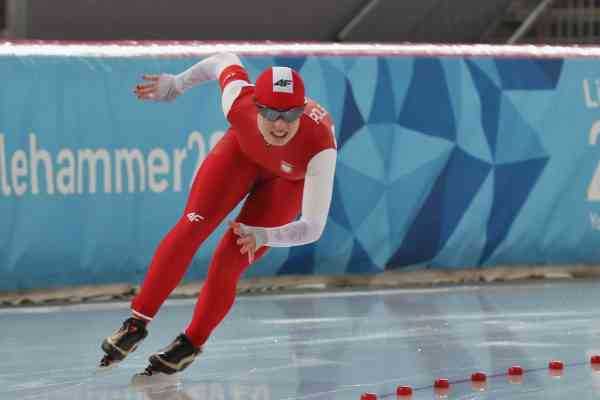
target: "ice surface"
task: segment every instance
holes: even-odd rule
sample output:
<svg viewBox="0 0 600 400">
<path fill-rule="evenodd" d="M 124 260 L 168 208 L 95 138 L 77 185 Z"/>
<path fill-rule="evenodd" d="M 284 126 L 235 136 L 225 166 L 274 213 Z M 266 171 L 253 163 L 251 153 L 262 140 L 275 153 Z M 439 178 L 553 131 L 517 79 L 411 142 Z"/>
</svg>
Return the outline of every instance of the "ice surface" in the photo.
<svg viewBox="0 0 600 400">
<path fill-rule="evenodd" d="M 182 375 L 180 381 L 168 386 L 130 387 L 129 383 L 133 374 L 144 369 L 150 353 L 165 346 L 186 327 L 192 312 L 194 300 L 168 301 L 150 327 L 150 334 L 138 350 L 116 368 L 103 374 L 96 374 L 96 365 L 101 356 L 100 342 L 128 316 L 128 304 L 118 303 L 69 306 L 0 309 L 0 399 L 148 399 L 227 400 L 359 399 L 362 392 L 376 392 L 380 398 L 395 399 L 396 385 L 411 385 L 415 390 L 412 399 L 434 399 L 433 382 L 438 377 L 448 378 L 453 383 L 447 399 L 588 399 L 600 397 L 600 373 L 593 371 L 588 363 L 590 355 L 600 353 L 600 292 L 598 283 L 592 281 L 548 282 L 398 290 L 239 297 L 231 312 L 206 345 L 203 354 Z M 474 391 L 468 379 L 474 371 L 485 371 L 490 377 L 486 391 Z M 520 364 L 526 371 L 521 384 L 510 383 L 504 373 L 513 364 Z M 565 361 L 564 375 L 559 378 L 549 376 L 547 365 L 552 358 Z"/>
</svg>

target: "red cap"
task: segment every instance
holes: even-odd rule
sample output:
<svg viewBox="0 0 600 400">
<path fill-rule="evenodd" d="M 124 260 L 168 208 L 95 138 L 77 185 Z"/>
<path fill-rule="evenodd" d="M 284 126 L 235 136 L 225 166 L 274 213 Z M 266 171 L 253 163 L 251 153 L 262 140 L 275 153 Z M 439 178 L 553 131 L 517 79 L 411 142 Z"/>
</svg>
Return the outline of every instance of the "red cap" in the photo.
<svg viewBox="0 0 600 400">
<path fill-rule="evenodd" d="M 260 104 L 272 108 L 280 110 L 285 110 L 301 106 L 305 104 L 305 90 L 303 81 L 298 72 L 288 67 L 279 67 L 275 66 L 267 69 L 261 73 L 256 81 L 255 88 L 255 99 Z"/>
</svg>

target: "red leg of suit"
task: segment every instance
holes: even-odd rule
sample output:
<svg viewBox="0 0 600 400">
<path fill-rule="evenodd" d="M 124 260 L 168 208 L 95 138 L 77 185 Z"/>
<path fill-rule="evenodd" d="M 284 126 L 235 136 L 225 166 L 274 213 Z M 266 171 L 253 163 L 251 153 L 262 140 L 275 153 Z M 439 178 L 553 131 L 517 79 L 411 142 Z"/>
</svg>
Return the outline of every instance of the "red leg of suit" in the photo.
<svg viewBox="0 0 600 400">
<path fill-rule="evenodd" d="M 182 279 L 192 258 L 200 245 L 220 223 L 223 219 L 244 197 L 248 193 L 258 177 L 259 169 L 242 154 L 233 133 L 230 130 L 207 156 L 197 173 L 186 205 L 184 214 L 177 223 L 163 239 L 157 248 L 139 294 L 132 300 L 132 309 L 136 315 L 153 318 L 162 304 Z M 197 217 L 188 218 L 188 213 L 194 213 Z"/>
<path fill-rule="evenodd" d="M 240 246 L 236 244 L 236 235 L 229 228 L 221 240 L 211 261 L 208 274 L 198 299 L 192 320 L 186 331 L 186 335 L 197 348 L 204 344 L 211 333 L 227 314 L 234 302 L 238 280 L 249 264 L 247 255 L 240 254 Z M 285 224 L 294 220 L 300 212 L 302 196 L 303 181 L 289 181 L 279 178 L 273 178 L 257 185 L 252 191 L 236 220 L 245 224 L 266 227 L 273 227 Z M 266 253 L 267 248 L 263 247 L 255 255 L 256 260 Z"/>
</svg>

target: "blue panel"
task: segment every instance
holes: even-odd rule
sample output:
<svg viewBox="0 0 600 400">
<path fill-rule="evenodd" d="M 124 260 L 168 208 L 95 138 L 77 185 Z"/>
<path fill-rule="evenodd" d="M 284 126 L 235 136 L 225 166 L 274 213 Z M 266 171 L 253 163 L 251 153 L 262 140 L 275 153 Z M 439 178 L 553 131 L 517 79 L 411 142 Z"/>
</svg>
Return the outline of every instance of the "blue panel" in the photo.
<svg viewBox="0 0 600 400">
<path fill-rule="evenodd" d="M 441 62 L 446 78 L 446 82 L 448 86 L 448 91 L 452 109 L 454 113 L 456 125 L 458 126 L 461 114 L 463 114 L 462 101 L 466 96 L 463 95 L 463 80 L 468 79 L 469 74 L 463 64 L 454 59 L 443 59 Z"/>
<path fill-rule="evenodd" d="M 436 59 L 418 59 L 414 65 L 414 74 L 405 100 L 398 119 L 400 126 L 432 136 L 441 137 L 454 142 L 456 135 L 456 128 L 455 117 L 451 102 L 445 75 L 440 61 Z"/>
<path fill-rule="evenodd" d="M 355 57 L 340 57 L 342 61 L 342 63 L 345 69 L 345 72 L 349 72 L 352 69 L 359 59 Z"/>
<path fill-rule="evenodd" d="M 564 63 L 564 59 L 537 59 L 533 61 L 537 64 L 539 69 L 543 71 L 548 80 L 552 84 L 552 88 L 555 88 L 561 76 Z M 543 89 L 538 87 L 537 87 L 534 89 Z"/>
<path fill-rule="evenodd" d="M 392 253 L 391 232 L 391 227 L 392 219 L 389 214 L 388 200 L 385 196 L 380 201 L 373 205 L 373 209 L 369 216 L 367 216 L 360 227 L 355 231 L 355 235 L 375 265 L 383 269 Z"/>
<path fill-rule="evenodd" d="M 465 67 L 468 67 L 467 63 L 472 65 L 470 66 L 477 66 L 478 70 L 485 74 L 486 77 L 497 87 L 501 87 L 501 79 L 497 67 L 496 63 L 494 58 L 469 58 L 464 60 Z"/>
<path fill-rule="evenodd" d="M 384 129 L 379 129 L 379 126 L 371 125 L 366 125 L 358 132 L 346 142 L 345 146 L 339 153 L 338 162 L 343 164 L 377 181 L 384 182 L 387 170 L 384 163 L 385 159 L 379 154 L 379 148 L 376 144 L 376 138 L 380 135 L 384 137 L 390 134 Z"/>
<path fill-rule="evenodd" d="M 487 243 L 479 263 L 484 263 L 493 252 L 501 241 L 505 238 L 519 212 L 529 195 L 537 181 L 547 162 L 547 158 L 542 158 L 498 166 L 494 170 L 495 182 L 493 206 L 488 226 Z"/>
<path fill-rule="evenodd" d="M 325 87 L 323 88 L 327 93 L 327 101 L 322 104 L 324 106 L 328 109 L 336 127 L 336 134 L 339 144 L 340 142 L 340 129 L 342 125 L 342 119 L 344 115 L 345 100 L 347 85 L 346 77 L 328 61 L 319 60 L 322 72 L 321 71 Z"/>
<path fill-rule="evenodd" d="M 519 91 L 503 91 L 503 97 L 509 100 L 523 118 L 537 131 L 547 120 L 547 115 L 553 112 L 552 107 L 556 105 L 557 101 L 557 91 L 533 91 L 527 92 L 527 96 L 523 96 L 523 92 Z"/>
<path fill-rule="evenodd" d="M 447 158 L 448 153 L 453 149 L 454 144 L 443 139 L 433 137 L 414 132 L 408 131 L 402 128 L 397 128 L 401 133 L 395 136 L 393 143 L 394 146 L 390 164 L 389 177 L 392 181 L 408 173 L 410 173 L 421 166 L 439 158 L 441 156 Z"/>
<path fill-rule="evenodd" d="M 339 136 L 338 147 L 342 148 L 348 139 L 364 125 L 364 121 L 356 103 L 350 81 L 346 80 L 345 98 L 344 102 L 343 115 L 341 125 L 339 131 Z"/>
<path fill-rule="evenodd" d="M 327 66 L 331 68 L 335 69 L 336 73 L 342 76 L 346 76 L 345 75 L 344 57 L 332 56 L 325 56 L 321 57 L 315 57 L 323 67 Z"/>
<path fill-rule="evenodd" d="M 474 63 L 467 61 L 467 65 L 469 69 L 480 99 L 481 109 L 480 108 L 481 122 L 488 142 L 493 154 L 495 153 L 498 131 L 500 107 L 500 90 L 487 76 L 484 72 L 477 67 Z"/>
<path fill-rule="evenodd" d="M 449 160 L 443 177 L 444 181 L 440 188 L 443 199 L 443 216 L 441 221 L 441 230 L 440 245 L 444 246 L 449 237 L 451 236 L 469 206 L 481 187 L 491 168 L 489 164 L 471 156 L 460 149 L 456 148 Z"/>
<path fill-rule="evenodd" d="M 291 247 L 288 258 L 284 264 L 281 267 L 277 273 L 278 275 L 301 274 L 301 275 L 308 274 L 312 274 L 314 271 L 315 265 L 314 261 L 315 251 L 314 245 L 310 245 L 306 246 Z"/>
<path fill-rule="evenodd" d="M 351 229 L 351 225 L 347 215 L 346 207 L 344 205 L 344 200 L 342 195 L 340 189 L 339 177 L 336 177 L 333 190 L 332 199 L 329 216 L 332 220 L 336 222 L 346 229 Z"/>
<path fill-rule="evenodd" d="M 417 168 L 392 181 L 387 192 L 387 198 L 389 210 L 391 242 L 396 246 L 400 244 L 408 230 L 429 197 L 431 191 L 438 177 L 442 174 L 445 167 L 452 152 L 451 147 L 437 155 L 437 157 L 421 165 Z"/>
<path fill-rule="evenodd" d="M 440 250 L 435 258 L 430 265 L 438 268 L 463 268 L 466 266 L 477 266 L 486 243 L 487 230 L 486 229 L 489 218 L 493 196 L 493 174 L 489 172 L 487 177 L 451 236 L 446 242 L 446 245 Z"/>
<path fill-rule="evenodd" d="M 274 59 L 274 65 L 279 66 L 285 66 L 290 67 L 296 70 L 296 71 L 300 71 L 307 60 L 307 58 L 303 56 L 299 57 L 285 57 L 275 56 Z"/>
<path fill-rule="evenodd" d="M 338 224 L 330 218 L 326 225 L 323 235 L 315 245 L 316 250 L 315 257 L 315 273 L 320 273 L 328 275 L 341 274 L 346 273 L 346 267 L 349 263 L 353 247 L 354 240 L 354 236 L 352 231 L 345 228 Z"/>
<path fill-rule="evenodd" d="M 563 59 L 499 59 L 495 60 L 502 82 L 502 88 L 506 90 L 550 90 L 555 88 L 560 77 L 563 64 Z"/>
<path fill-rule="evenodd" d="M 302 76 L 310 76 L 313 78 L 304 82 L 305 86 L 306 95 L 310 98 L 316 101 L 323 106 L 329 111 L 332 112 L 332 110 L 328 95 L 334 87 L 330 89 L 326 83 L 329 78 L 326 77 L 320 62 L 316 59 L 310 57 L 303 65 L 301 70 L 299 71 Z M 336 93 L 339 89 L 335 89 Z"/>
<path fill-rule="evenodd" d="M 368 119 L 370 123 L 392 123 L 396 121 L 396 107 L 393 89 L 394 83 L 391 78 L 387 65 L 383 59 L 379 59 L 377 66 L 377 83 L 372 108 Z"/>
<path fill-rule="evenodd" d="M 352 68 L 347 73 L 348 82 L 351 82 L 352 89 L 354 93 L 354 99 L 361 114 L 363 120 L 367 120 L 370 112 L 376 99 L 376 89 L 378 82 L 378 61 L 376 57 L 359 57 Z"/>
<path fill-rule="evenodd" d="M 384 176 L 389 176 L 391 163 L 393 158 L 400 158 L 399 154 L 394 151 L 394 143 L 397 136 L 401 134 L 399 127 L 397 125 L 389 124 L 382 124 L 380 125 L 368 125 L 369 131 L 373 133 L 370 135 L 371 139 L 374 143 L 379 155 L 383 163 L 384 169 Z"/>
<path fill-rule="evenodd" d="M 436 181 L 427 199 L 409 230 L 401 246 L 392 258 L 391 265 L 398 266 L 416 264 L 432 259 L 445 244 L 457 225 L 485 179 L 490 168 L 488 164 L 474 158 L 456 148 L 449 159 L 445 169 Z"/>
<path fill-rule="evenodd" d="M 547 152 L 543 148 L 537 133 L 519 112 L 508 98 L 503 95 L 501 101 L 501 110 L 499 128 L 499 132 L 496 149 L 495 160 L 498 163 L 506 163 L 547 156 Z"/>
<path fill-rule="evenodd" d="M 241 57 L 242 61 L 244 65 L 248 71 L 251 79 L 255 80 L 262 71 L 273 66 L 274 62 L 272 58 L 268 57 L 244 56 L 246 57 Z"/>
<path fill-rule="evenodd" d="M 392 88 L 394 95 L 394 100 L 397 108 L 394 115 L 398 116 L 408 93 L 409 88 L 411 84 L 414 73 L 414 64 L 415 60 L 413 58 L 405 57 L 385 57 L 385 61 L 388 67 L 387 69 L 390 75 L 390 79 L 392 83 L 391 89 Z"/>
<path fill-rule="evenodd" d="M 338 163 L 336 173 L 340 187 L 339 188 L 347 212 L 347 216 L 353 229 L 357 229 L 361 224 L 365 217 L 369 215 L 372 209 L 373 205 L 377 203 L 384 193 L 385 185 L 341 163 Z"/>
<path fill-rule="evenodd" d="M 458 115 L 457 142 L 459 147 L 473 156 L 491 163 L 493 158 L 490 150 L 490 146 L 483 128 L 482 121 L 479 113 L 482 109 L 479 95 L 467 95 L 467 93 L 477 93 L 476 88 L 471 75 L 468 70 L 467 64 L 463 63 L 464 76 L 461 82 L 462 84 L 460 100 L 461 104 L 460 109 L 463 111 Z"/>
<path fill-rule="evenodd" d="M 594 138 L 600 105 L 596 59 L 573 60 L 389 56 L 383 57 L 241 56 L 251 78 L 276 63 L 300 69 L 310 95 L 326 107 L 334 122 L 340 148 L 328 226 L 319 243 L 273 251 L 246 275 L 329 273 L 376 273 L 381 267 L 449 268 L 500 263 L 597 263 L 600 201 L 587 191 L 595 183 L 600 156 Z M 6 57 L 1 57 L 0 72 L 6 76 L 0 98 L 0 290 L 115 282 L 140 283 L 158 243 L 182 214 L 196 168 L 229 125 L 221 110 L 221 92 L 216 81 L 197 86 L 169 103 L 139 101 L 130 91 L 145 72 L 179 73 L 199 60 L 195 58 Z M 206 240 L 193 259 L 186 279 L 202 279 L 223 229 L 223 224 Z M 204 190 L 228 190 L 226 186 Z M 99 158 L 90 165 L 90 155 Z"/>
<path fill-rule="evenodd" d="M 365 250 L 357 240 L 355 240 L 351 259 L 352 261 L 348 268 L 346 272 L 350 274 L 369 274 L 376 273 L 381 271 L 373 262 Z"/>
</svg>

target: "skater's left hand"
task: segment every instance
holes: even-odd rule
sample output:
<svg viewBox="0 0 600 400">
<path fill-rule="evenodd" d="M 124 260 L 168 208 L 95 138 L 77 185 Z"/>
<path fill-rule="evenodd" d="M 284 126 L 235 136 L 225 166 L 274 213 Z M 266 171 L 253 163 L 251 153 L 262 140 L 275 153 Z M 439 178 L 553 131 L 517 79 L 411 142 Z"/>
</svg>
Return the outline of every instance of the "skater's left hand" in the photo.
<svg viewBox="0 0 600 400">
<path fill-rule="evenodd" d="M 241 246 L 240 252 L 243 254 L 248 254 L 249 263 L 253 262 L 256 250 L 262 246 L 266 241 L 264 237 L 265 235 L 261 230 L 261 228 L 251 227 L 238 222 L 230 222 L 229 224 L 233 231 L 239 237 L 236 242 L 237 244 Z"/>
</svg>

